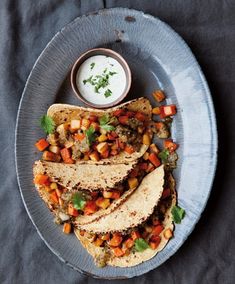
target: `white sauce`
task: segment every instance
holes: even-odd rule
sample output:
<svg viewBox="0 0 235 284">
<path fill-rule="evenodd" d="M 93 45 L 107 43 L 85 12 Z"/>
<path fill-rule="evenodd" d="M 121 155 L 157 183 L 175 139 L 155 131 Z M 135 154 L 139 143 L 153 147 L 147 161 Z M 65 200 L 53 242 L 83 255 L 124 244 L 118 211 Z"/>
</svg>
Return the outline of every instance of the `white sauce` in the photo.
<svg viewBox="0 0 235 284">
<path fill-rule="evenodd" d="M 125 89 L 126 85 L 126 75 L 124 70 L 120 63 L 117 60 L 107 56 L 101 55 L 97 55 L 89 58 L 82 63 L 78 70 L 76 77 L 76 83 L 80 93 L 87 101 L 97 104 L 108 104 L 113 102 L 117 100 L 123 93 Z M 102 77 L 95 77 L 100 76 Z"/>
</svg>

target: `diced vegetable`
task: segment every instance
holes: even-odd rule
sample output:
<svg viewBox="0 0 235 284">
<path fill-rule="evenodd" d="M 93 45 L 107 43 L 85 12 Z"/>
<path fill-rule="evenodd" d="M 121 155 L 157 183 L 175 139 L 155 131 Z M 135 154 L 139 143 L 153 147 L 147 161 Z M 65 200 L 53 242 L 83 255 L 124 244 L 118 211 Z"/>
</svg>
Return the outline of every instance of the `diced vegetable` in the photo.
<svg viewBox="0 0 235 284">
<path fill-rule="evenodd" d="M 152 234 L 155 235 L 160 235 L 160 234 L 164 229 L 165 228 L 161 225 L 158 225 L 154 227 L 152 231 Z"/>
<path fill-rule="evenodd" d="M 138 185 L 138 179 L 135 177 L 130 177 L 132 178 L 128 178 L 128 184 L 130 189 L 136 188 Z"/>
<path fill-rule="evenodd" d="M 163 234 L 166 239 L 168 239 L 172 238 L 173 234 L 172 230 L 169 228 L 165 230 Z"/>
<path fill-rule="evenodd" d="M 49 144 L 46 139 L 42 139 L 38 140 L 35 144 L 36 148 L 40 151 L 42 151 L 46 149 L 49 145 Z"/>
<path fill-rule="evenodd" d="M 75 133 L 74 136 L 75 141 L 81 141 L 85 138 L 85 134 L 83 133 Z"/>
<path fill-rule="evenodd" d="M 131 237 L 134 241 L 139 238 L 141 238 L 141 236 L 139 232 L 139 231 L 136 230 L 131 232 Z"/>
<path fill-rule="evenodd" d="M 150 147 L 150 151 L 155 153 L 158 154 L 160 152 L 156 145 L 155 144 L 151 144 Z"/>
<path fill-rule="evenodd" d="M 106 241 L 110 239 L 110 233 L 105 233 L 107 234 L 101 235 L 101 239 L 103 240 L 107 240 Z"/>
<path fill-rule="evenodd" d="M 81 124 L 81 129 L 84 131 L 88 129 L 91 123 L 91 121 L 89 119 L 83 118 Z"/>
<path fill-rule="evenodd" d="M 135 118 L 142 122 L 144 122 L 146 120 L 146 116 L 142 113 L 141 112 L 137 112 L 135 115 Z"/>
<path fill-rule="evenodd" d="M 50 193 L 49 197 L 51 202 L 55 204 L 58 204 L 59 202 L 58 197 L 55 191 L 54 191 Z"/>
<path fill-rule="evenodd" d="M 152 249 L 156 249 L 159 245 L 161 241 L 161 237 L 157 235 L 155 235 L 151 237 L 149 243 L 149 244 Z"/>
<path fill-rule="evenodd" d="M 49 151 L 56 154 L 60 154 L 60 147 L 53 145 L 52 144 L 49 148 Z"/>
<path fill-rule="evenodd" d="M 81 128 L 81 120 L 71 120 L 70 125 L 71 130 L 77 130 Z"/>
<path fill-rule="evenodd" d="M 152 95 L 157 102 L 161 102 L 165 99 L 165 95 L 162 90 L 158 90 L 154 91 Z"/>
<path fill-rule="evenodd" d="M 106 209 L 110 204 L 110 199 L 101 197 L 96 200 L 96 205 L 101 208 L 104 209 Z"/>
<path fill-rule="evenodd" d="M 132 248 L 134 245 L 134 240 L 132 238 L 128 238 L 124 243 L 124 246 L 127 248 Z"/>
<path fill-rule="evenodd" d="M 160 107 L 156 107 L 152 109 L 152 113 L 155 115 L 159 115 L 161 112 Z"/>
<path fill-rule="evenodd" d="M 54 133 L 50 134 L 49 134 L 47 138 L 48 141 L 50 145 L 57 146 L 58 138 L 58 136 Z"/>
<path fill-rule="evenodd" d="M 95 213 L 98 209 L 98 208 L 95 201 L 88 201 L 85 206 L 84 209 L 84 213 L 85 215 L 89 215 Z"/>
<path fill-rule="evenodd" d="M 34 179 L 34 183 L 40 185 L 48 185 L 50 184 L 49 177 L 46 175 L 41 174 L 37 174 Z"/>
<path fill-rule="evenodd" d="M 71 232 L 71 223 L 64 223 L 63 228 L 63 232 L 66 234 L 70 234 Z"/>
<path fill-rule="evenodd" d="M 155 167 L 159 167 L 161 164 L 161 162 L 155 153 L 151 153 L 149 156 L 149 160 Z"/>
<path fill-rule="evenodd" d="M 106 135 L 102 134 L 98 137 L 98 141 L 100 142 L 104 142 L 108 139 Z"/>
<path fill-rule="evenodd" d="M 61 156 L 63 160 L 64 161 L 65 161 L 71 158 L 71 153 L 69 149 L 65 148 L 64 148 L 60 150 Z"/>
<path fill-rule="evenodd" d="M 99 237 L 94 241 L 94 245 L 98 247 L 100 247 L 103 243 L 104 241 L 100 238 Z"/>
<path fill-rule="evenodd" d="M 126 145 L 124 149 L 125 152 L 129 154 L 132 154 L 134 152 L 134 148 L 130 145 Z"/>
<path fill-rule="evenodd" d="M 60 155 L 58 155 L 49 151 L 44 151 L 42 157 L 43 160 L 55 162 L 60 162 L 61 158 Z"/>
<path fill-rule="evenodd" d="M 145 231 L 148 233 L 151 233 L 153 231 L 153 227 L 151 226 L 146 225 L 145 227 Z"/>
<path fill-rule="evenodd" d="M 115 247 L 117 248 L 113 248 L 112 250 L 114 254 L 116 257 L 120 257 L 124 255 L 125 254 L 125 250 L 124 252 L 120 247 Z"/>
<path fill-rule="evenodd" d="M 51 189 L 50 186 L 46 185 L 44 185 L 43 189 L 49 193 L 53 191 L 55 189 Z"/>
<path fill-rule="evenodd" d="M 149 146 L 151 143 L 151 141 L 150 137 L 148 133 L 145 133 L 143 136 L 143 144 Z"/>
<path fill-rule="evenodd" d="M 111 199 L 116 199 L 120 198 L 121 193 L 119 192 L 121 191 L 115 190 L 117 191 L 112 191 L 112 194 Z"/>
<path fill-rule="evenodd" d="M 68 214 L 72 216 L 77 217 L 79 214 L 78 210 L 74 208 L 72 204 L 69 204 L 68 209 Z"/>
<path fill-rule="evenodd" d="M 161 112 L 160 117 L 163 118 L 175 115 L 176 113 L 176 106 L 174 105 L 169 105 L 165 106 L 161 106 L 160 109 Z"/>
<path fill-rule="evenodd" d="M 106 198 L 111 198 L 113 193 L 112 191 L 103 191 L 103 197 Z"/>
<path fill-rule="evenodd" d="M 114 117 L 115 116 L 119 116 L 124 114 L 124 110 L 123 109 L 119 109 L 113 112 Z"/>
<path fill-rule="evenodd" d="M 108 150 L 109 147 L 107 142 L 103 142 L 99 143 L 96 147 L 97 151 L 102 154 L 103 153 Z"/>
<path fill-rule="evenodd" d="M 50 184 L 50 188 L 54 190 L 58 188 L 57 183 L 53 182 Z"/>
<path fill-rule="evenodd" d="M 168 149 L 170 152 L 171 153 L 175 151 L 178 147 L 178 144 L 177 144 L 173 142 L 171 141 L 173 140 L 168 139 L 170 140 L 165 140 L 164 143 L 164 148 Z"/>
<path fill-rule="evenodd" d="M 162 139 L 166 139 L 167 138 L 170 136 L 170 132 L 166 124 L 162 122 L 156 122 L 155 124 L 157 132 L 157 136 Z"/>
<path fill-rule="evenodd" d="M 110 153 L 108 149 L 107 150 L 101 153 L 101 157 L 104 158 L 108 158 L 109 157 L 109 153 Z M 112 149 L 112 151 L 113 151 L 113 150 Z"/>
<path fill-rule="evenodd" d="M 100 159 L 99 155 L 97 151 L 93 151 L 89 156 L 89 158 L 93 161 L 99 161 Z"/>
<path fill-rule="evenodd" d="M 114 233 L 112 237 L 109 242 L 109 245 L 113 247 L 116 247 L 120 245 L 123 239 L 120 233 Z"/>
<path fill-rule="evenodd" d="M 162 194 L 162 197 L 160 198 L 164 199 L 170 196 L 171 193 L 170 188 L 166 188 L 166 190 L 165 188 Z"/>
<path fill-rule="evenodd" d="M 62 212 L 58 212 L 60 213 L 58 214 L 60 219 L 63 221 L 61 222 L 67 221 L 71 218 L 66 214 Z"/>
<path fill-rule="evenodd" d="M 118 119 L 121 124 L 126 125 L 128 124 L 128 120 L 129 120 L 128 116 L 119 116 L 119 118 Z"/>
</svg>

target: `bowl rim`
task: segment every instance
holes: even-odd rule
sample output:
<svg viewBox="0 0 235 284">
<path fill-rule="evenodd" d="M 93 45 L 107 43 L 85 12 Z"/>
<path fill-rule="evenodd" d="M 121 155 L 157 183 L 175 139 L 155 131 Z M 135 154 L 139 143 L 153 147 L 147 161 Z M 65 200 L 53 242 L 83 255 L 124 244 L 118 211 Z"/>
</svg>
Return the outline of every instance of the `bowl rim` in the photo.
<svg viewBox="0 0 235 284">
<path fill-rule="evenodd" d="M 100 109 L 105 108 L 112 107 L 118 104 L 126 97 L 130 90 L 132 81 L 132 77 L 130 68 L 127 62 L 120 53 L 108 48 L 104 48 L 100 47 L 101 48 L 93 48 L 86 51 L 81 54 L 75 62 L 72 67 L 70 75 L 70 82 L 74 93 L 77 98 L 87 105 L 91 107 L 99 108 Z M 119 97 L 119 98 L 114 101 L 110 103 L 104 104 L 96 104 L 89 101 L 85 99 L 79 91 L 76 82 L 76 78 L 77 72 L 81 64 L 93 54 L 94 53 L 98 53 L 93 55 L 102 55 L 107 54 L 111 57 L 115 59 L 120 63 L 123 68 L 125 72 L 126 78 L 126 84 L 125 88 L 123 92 Z"/>
</svg>

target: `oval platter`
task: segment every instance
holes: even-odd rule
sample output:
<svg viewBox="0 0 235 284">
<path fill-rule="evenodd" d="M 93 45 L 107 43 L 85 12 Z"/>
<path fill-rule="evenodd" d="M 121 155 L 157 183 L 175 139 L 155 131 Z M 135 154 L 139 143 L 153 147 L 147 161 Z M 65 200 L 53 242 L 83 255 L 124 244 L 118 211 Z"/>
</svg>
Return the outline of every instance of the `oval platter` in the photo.
<svg viewBox="0 0 235 284">
<path fill-rule="evenodd" d="M 61 260 L 77 270 L 95 277 L 112 279 L 129 278 L 143 274 L 159 266 L 177 251 L 192 231 L 206 205 L 211 189 L 216 167 L 217 155 L 217 136 L 215 116 L 210 93 L 204 76 L 196 60 L 189 48 L 179 35 L 166 24 L 158 19 L 138 11 L 121 8 L 112 8 L 77 18 L 58 32 L 48 44 L 34 65 L 26 84 L 19 107 L 16 130 L 16 141 L 15 152 L 18 181 L 22 198 L 28 214 L 39 234 L 46 244 Z M 72 91 L 69 78 L 72 65 L 81 54 L 87 50 L 96 47 L 108 47 L 118 52 L 127 60 L 132 72 L 133 84 L 126 100 L 142 96 L 151 97 L 151 93 L 158 88 L 164 89 L 167 95 L 167 104 L 176 104 L 178 111 L 172 126 L 172 137 L 180 146 L 178 153 L 180 157 L 177 170 L 173 173 L 176 178 L 179 205 L 185 209 L 186 216 L 180 225 L 176 225 L 174 237 L 163 250 L 150 260 L 132 268 L 120 268 L 106 267 L 101 269 L 96 267 L 91 258 L 73 234 L 68 236 L 63 234 L 61 228 L 54 224 L 52 215 L 39 197 L 32 183 L 32 166 L 34 161 L 41 156 L 35 151 L 34 144 L 37 139 L 44 135 L 39 126 L 39 119 L 51 104 L 58 102 L 82 105 L 75 96 Z"/>
</svg>

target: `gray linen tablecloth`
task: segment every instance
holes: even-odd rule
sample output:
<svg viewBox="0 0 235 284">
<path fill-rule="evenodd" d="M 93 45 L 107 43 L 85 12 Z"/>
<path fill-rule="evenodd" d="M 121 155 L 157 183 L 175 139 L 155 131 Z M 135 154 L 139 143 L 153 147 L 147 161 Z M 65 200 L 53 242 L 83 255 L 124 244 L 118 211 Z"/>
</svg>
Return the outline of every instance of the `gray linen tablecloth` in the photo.
<svg viewBox="0 0 235 284">
<path fill-rule="evenodd" d="M 209 84 L 217 113 L 219 137 L 219 156 L 217 173 L 210 199 L 201 219 L 192 234 L 178 252 L 169 260 L 159 268 L 141 277 L 130 280 L 124 280 L 123 283 L 183 283 L 187 284 L 196 283 L 235 283 L 235 244 L 234 240 L 235 230 L 235 190 L 234 186 L 235 178 L 235 64 L 235 1 L 230 0 L 215 0 L 187 1 L 181 0 L 127 1 L 73 0 L 40 0 L 36 1 L 24 0 L 0 0 L 0 143 L 1 147 L 0 156 L 0 186 L 0 242 L 1 246 L 0 257 L 0 283 L 44 283 L 108 283 L 108 281 L 96 280 L 78 273 L 61 262 L 46 246 L 37 233 L 27 214 L 22 202 L 18 188 L 15 169 L 14 154 L 14 133 L 17 109 L 26 80 L 35 61 L 48 42 L 58 30 L 78 16 L 93 11 L 106 7 L 128 7 L 140 10 L 158 17 L 172 26 L 188 43 L 202 67 Z"/>
</svg>

